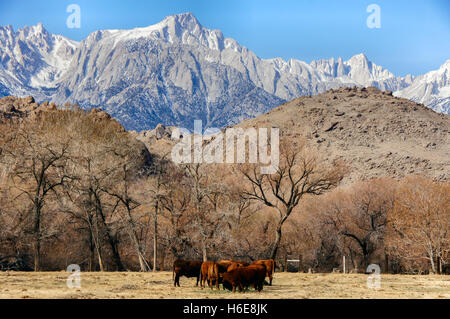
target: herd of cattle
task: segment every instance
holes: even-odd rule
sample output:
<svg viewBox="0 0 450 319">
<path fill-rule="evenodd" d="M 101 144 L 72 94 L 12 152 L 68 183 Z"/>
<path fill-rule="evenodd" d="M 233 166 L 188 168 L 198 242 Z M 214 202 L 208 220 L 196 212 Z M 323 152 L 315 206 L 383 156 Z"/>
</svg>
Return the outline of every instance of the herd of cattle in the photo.
<svg viewBox="0 0 450 319">
<path fill-rule="evenodd" d="M 205 283 L 207 280 L 209 288 L 214 289 L 214 285 L 219 291 L 221 283 L 224 289 L 232 290 L 234 293 L 238 287 L 240 292 L 244 292 L 247 287 L 251 286 L 256 290 L 260 292 L 263 288 L 266 276 L 269 278 L 269 284 L 272 285 L 273 275 L 275 268 L 275 262 L 272 258 L 268 260 L 259 260 L 255 261 L 251 264 L 245 262 L 226 260 L 222 260 L 218 262 L 206 261 L 207 262 L 184 260 L 175 260 L 173 267 L 173 272 L 174 286 L 180 287 L 179 281 L 181 276 L 192 277 L 197 277 L 196 287 L 200 281 L 201 289 L 205 288 Z"/>
</svg>

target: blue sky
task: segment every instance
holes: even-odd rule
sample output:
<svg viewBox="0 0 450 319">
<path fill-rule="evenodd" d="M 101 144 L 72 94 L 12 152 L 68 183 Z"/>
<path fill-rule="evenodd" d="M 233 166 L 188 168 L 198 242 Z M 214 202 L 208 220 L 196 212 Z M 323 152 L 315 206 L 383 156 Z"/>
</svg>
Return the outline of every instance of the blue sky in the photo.
<svg viewBox="0 0 450 319">
<path fill-rule="evenodd" d="M 192 12 L 205 27 L 222 30 L 225 36 L 233 38 L 263 58 L 281 57 L 285 59 L 294 58 L 309 62 L 314 59 L 336 57 L 341 56 L 345 59 L 362 52 L 366 54 L 370 60 L 388 69 L 396 75 L 421 74 L 438 67 L 450 58 L 450 1 L 446 0 L 394 0 L 359 0 L 275 0 L 193 0 L 189 1 L 175 0 L 41 0 L 0 0 L 0 25 L 12 25 L 15 29 L 40 22 L 51 32 L 64 35 L 75 40 L 82 40 L 91 32 L 101 29 L 126 29 L 151 25 L 160 21 L 167 15 L 186 12 Z M 78 4 L 81 8 L 81 29 L 68 29 L 65 21 L 69 15 L 66 11 L 68 4 Z M 377 3 L 381 9 L 381 29 L 369 29 L 366 25 L 366 19 L 371 14 L 366 12 L 367 5 Z"/>
</svg>

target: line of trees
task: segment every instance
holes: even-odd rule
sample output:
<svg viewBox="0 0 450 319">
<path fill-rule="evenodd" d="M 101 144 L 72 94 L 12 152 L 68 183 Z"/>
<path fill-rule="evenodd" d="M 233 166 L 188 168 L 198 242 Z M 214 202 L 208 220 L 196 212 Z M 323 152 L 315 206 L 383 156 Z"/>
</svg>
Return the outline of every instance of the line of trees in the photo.
<svg viewBox="0 0 450 319">
<path fill-rule="evenodd" d="M 285 241 L 282 245 L 285 249 L 284 253 L 289 254 L 293 253 L 302 255 L 303 267 L 319 271 L 331 271 L 335 268 L 343 269 L 343 256 L 347 257 L 346 269 L 363 273 L 369 264 L 378 264 L 383 271 L 395 273 L 449 273 L 450 227 L 450 185 L 446 182 L 437 182 L 422 176 L 411 176 L 397 182 L 389 177 L 358 182 L 350 186 L 340 188 L 324 196 L 318 201 L 311 198 L 305 202 L 304 209 L 308 214 L 296 217 L 286 229 Z"/>
<path fill-rule="evenodd" d="M 86 271 L 108 271 L 169 269 L 176 258 L 209 260 L 231 258 L 250 260 L 274 257 L 284 269 L 286 256 L 300 256 L 302 270 L 327 271 L 342 267 L 342 256 L 348 256 L 349 268 L 364 271 L 369 263 L 383 264 L 386 272 L 444 272 L 449 260 L 449 184 L 436 182 L 422 177 L 412 177 L 399 182 L 387 178 L 361 182 L 345 187 L 337 187 L 348 169 L 340 162 L 328 167 L 303 143 L 295 145 L 282 145 L 279 169 L 273 175 L 260 175 L 258 165 L 205 165 L 197 164 L 175 165 L 167 157 L 150 154 L 143 144 L 135 140 L 114 121 L 98 115 L 96 111 L 86 113 L 79 110 L 42 112 L 38 118 L 17 123 L 2 123 L 0 132 L 0 256 L 15 256 L 24 259 L 35 271 L 64 269 L 70 264 L 78 264 Z"/>
</svg>

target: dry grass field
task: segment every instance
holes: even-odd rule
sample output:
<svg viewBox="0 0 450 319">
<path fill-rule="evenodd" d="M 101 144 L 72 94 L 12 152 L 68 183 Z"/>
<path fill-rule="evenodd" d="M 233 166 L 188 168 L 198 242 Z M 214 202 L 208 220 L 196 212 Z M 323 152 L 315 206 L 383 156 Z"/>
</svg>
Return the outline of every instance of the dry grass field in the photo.
<svg viewBox="0 0 450 319">
<path fill-rule="evenodd" d="M 359 274 L 318 274 L 276 273 L 274 279 L 273 286 L 265 286 L 263 291 L 259 293 L 252 290 L 244 294 L 225 291 L 212 291 L 208 288 L 203 289 L 195 287 L 195 279 L 182 277 L 180 281 L 181 288 L 173 288 L 172 273 L 168 272 L 148 273 L 135 273 L 131 272 L 121 273 L 81 273 L 81 288 L 68 288 L 66 284 L 68 274 L 64 272 L 26 273 L 21 272 L 0 272 L 0 298 L 75 298 L 79 299 L 92 298 L 105 298 L 174 299 L 181 298 L 185 299 L 246 298 L 256 299 L 261 298 L 368 298 L 445 298 L 450 299 L 450 276 L 412 275 L 381 275 L 381 289 L 367 288 L 367 275 Z"/>
</svg>

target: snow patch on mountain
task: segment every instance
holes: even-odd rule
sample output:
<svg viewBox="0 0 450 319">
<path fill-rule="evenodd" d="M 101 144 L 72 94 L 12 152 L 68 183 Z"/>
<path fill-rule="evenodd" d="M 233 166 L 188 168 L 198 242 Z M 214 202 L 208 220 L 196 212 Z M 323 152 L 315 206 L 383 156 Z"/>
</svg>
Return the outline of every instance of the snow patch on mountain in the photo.
<svg viewBox="0 0 450 319">
<path fill-rule="evenodd" d="M 394 93 L 395 96 L 406 98 L 415 101 L 415 102 L 424 104 L 438 112 L 450 114 L 450 58 L 437 70 L 431 71 L 423 75 L 419 76 L 413 81 L 411 85 Z"/>
<path fill-rule="evenodd" d="M 74 53 L 80 43 L 70 40 L 60 35 L 56 35 L 49 33 L 40 22 L 37 26 L 25 27 L 16 31 L 10 26 L 0 27 L 0 81 L 7 86 L 12 94 L 18 94 L 29 89 L 51 88 L 56 86 L 58 81 L 67 70 Z"/>
</svg>

